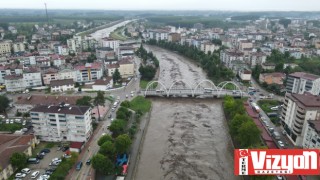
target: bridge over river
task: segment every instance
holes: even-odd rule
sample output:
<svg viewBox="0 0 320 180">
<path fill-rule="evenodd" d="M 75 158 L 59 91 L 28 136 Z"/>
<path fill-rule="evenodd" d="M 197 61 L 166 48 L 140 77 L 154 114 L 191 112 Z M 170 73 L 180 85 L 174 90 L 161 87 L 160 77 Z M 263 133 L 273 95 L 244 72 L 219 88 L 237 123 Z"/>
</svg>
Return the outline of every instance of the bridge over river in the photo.
<svg viewBox="0 0 320 180">
<path fill-rule="evenodd" d="M 159 81 L 152 81 L 148 83 L 146 89 L 141 90 L 142 94 L 146 97 L 154 96 L 165 97 L 199 97 L 206 98 L 213 97 L 220 98 L 226 96 L 226 95 L 236 97 L 248 97 L 248 94 L 242 91 L 237 84 L 232 81 L 225 81 L 220 83 L 216 85 L 211 81 L 206 79 L 199 82 L 197 82 L 192 85 L 185 80 L 181 80 L 175 81 L 168 87 L 165 86 L 163 82 Z"/>
</svg>

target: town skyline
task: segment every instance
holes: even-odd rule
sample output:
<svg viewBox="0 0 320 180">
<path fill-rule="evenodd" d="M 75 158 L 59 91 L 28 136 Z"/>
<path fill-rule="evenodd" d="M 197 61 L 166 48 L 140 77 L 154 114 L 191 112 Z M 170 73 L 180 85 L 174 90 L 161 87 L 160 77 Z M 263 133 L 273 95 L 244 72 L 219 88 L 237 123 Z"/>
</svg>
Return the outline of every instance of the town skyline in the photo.
<svg viewBox="0 0 320 180">
<path fill-rule="evenodd" d="M 139 11 L 144 10 L 195 10 L 204 11 L 208 10 L 221 11 L 320 11 L 320 2 L 315 0 L 297 1 L 299 0 L 284 0 L 280 1 L 272 0 L 261 0 L 257 1 L 249 0 L 240 1 L 232 0 L 226 0 L 224 1 L 220 0 L 216 1 L 204 0 L 190 0 L 186 1 L 178 0 L 173 1 L 163 0 L 165 1 L 152 2 L 145 0 L 130 1 L 126 0 L 122 0 L 106 2 L 102 3 L 98 0 L 87 1 L 79 0 L 81 1 L 71 0 L 63 1 L 63 5 L 59 2 L 53 0 L 41 1 L 42 2 L 31 0 L 26 5 L 24 0 L 13 0 L 11 1 L 2 2 L 2 9 L 43 9 L 45 3 L 47 4 L 49 9 L 74 9 L 83 10 L 87 9 L 94 10 L 135 10 Z"/>
</svg>

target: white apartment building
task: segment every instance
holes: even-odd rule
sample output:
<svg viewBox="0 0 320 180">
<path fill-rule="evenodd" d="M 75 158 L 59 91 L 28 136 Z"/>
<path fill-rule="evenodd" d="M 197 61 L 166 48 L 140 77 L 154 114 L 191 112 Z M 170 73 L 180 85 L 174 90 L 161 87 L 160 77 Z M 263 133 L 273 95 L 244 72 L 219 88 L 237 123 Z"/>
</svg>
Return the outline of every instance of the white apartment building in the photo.
<svg viewBox="0 0 320 180">
<path fill-rule="evenodd" d="M 257 65 L 261 65 L 265 63 L 266 61 L 267 55 L 265 53 L 261 52 L 253 52 L 255 53 L 251 53 L 249 58 L 249 62 L 246 63 L 252 68 L 256 66 Z"/>
<path fill-rule="evenodd" d="M 70 91 L 74 91 L 74 83 L 73 79 L 63 79 L 61 80 L 51 80 L 50 82 L 51 92 L 59 92 Z"/>
<path fill-rule="evenodd" d="M 112 48 L 114 52 L 116 52 L 119 46 L 119 40 L 115 40 L 111 38 L 104 38 L 102 39 L 101 40 L 101 47 L 107 47 Z"/>
<path fill-rule="evenodd" d="M 286 88 L 287 92 L 289 93 L 293 93 L 304 94 L 305 92 L 309 92 L 314 95 L 319 95 L 320 93 L 320 76 L 318 76 L 313 74 L 309 74 L 304 72 L 294 72 L 296 73 L 289 74 L 287 79 Z"/>
<path fill-rule="evenodd" d="M 37 69 L 31 68 L 27 69 L 25 69 L 23 75 L 23 80 L 26 87 L 27 88 L 33 87 L 37 87 L 42 86 L 42 80 L 41 71 L 40 73 Z"/>
<path fill-rule="evenodd" d="M 11 54 L 11 41 L 0 41 L 0 56 L 3 56 Z"/>
<path fill-rule="evenodd" d="M 281 117 L 281 122 L 284 128 L 287 133 L 288 138 L 292 141 L 294 145 L 299 146 L 303 146 L 303 140 L 307 130 L 308 125 L 308 121 L 314 121 L 320 119 L 320 97 L 313 95 L 309 93 L 301 94 L 291 94 L 287 93 L 285 97 L 284 105 L 282 109 Z"/>
<path fill-rule="evenodd" d="M 21 42 L 16 42 L 18 43 L 13 43 L 13 51 L 16 53 L 20 52 L 24 52 L 25 50 L 25 44 Z"/>
<path fill-rule="evenodd" d="M 68 69 L 64 69 L 58 72 L 58 79 L 73 79 L 73 81 L 76 81 L 77 79 L 77 72 L 76 70 Z"/>
<path fill-rule="evenodd" d="M 219 49 L 219 46 L 217 46 L 211 43 L 201 43 L 200 48 L 201 51 L 205 52 L 205 54 L 208 54 L 209 50 L 212 54 L 215 50 Z"/>
<path fill-rule="evenodd" d="M 20 92 L 25 90 L 26 88 L 25 81 L 24 83 L 23 76 L 21 75 L 6 75 L 8 76 L 4 76 L 4 83 L 6 86 L 6 91 L 9 92 Z"/>
<path fill-rule="evenodd" d="M 30 110 L 30 114 L 33 127 L 35 134 L 40 140 L 45 141 L 59 142 L 60 141 L 67 141 L 86 142 L 90 137 L 92 133 L 91 116 L 91 108 L 88 106 L 70 106 L 62 103 L 58 106 L 43 106 L 45 105 L 38 106 Z"/>
<path fill-rule="evenodd" d="M 158 41 L 161 40 L 166 40 L 168 39 L 169 31 L 164 30 L 160 29 L 158 30 L 150 30 L 149 33 L 149 37 L 150 39 L 154 39 Z"/>
<path fill-rule="evenodd" d="M 18 65 L 14 64 L 12 65 L 0 66 L 0 83 L 5 83 L 4 77 L 8 75 L 18 75 L 22 74 L 23 70 L 22 69 L 22 65 Z"/>
<path fill-rule="evenodd" d="M 232 50 L 226 50 L 222 52 L 221 52 L 220 56 L 220 60 L 229 68 L 232 68 L 233 64 L 233 61 L 239 61 L 243 62 L 244 60 L 244 54 L 243 52 L 231 49 Z"/>
<path fill-rule="evenodd" d="M 311 121 L 313 120 L 309 121 L 308 120 L 308 124 L 304 135 L 303 142 L 303 148 L 308 149 L 320 149 L 320 122 L 319 120 L 315 121 Z"/>
</svg>

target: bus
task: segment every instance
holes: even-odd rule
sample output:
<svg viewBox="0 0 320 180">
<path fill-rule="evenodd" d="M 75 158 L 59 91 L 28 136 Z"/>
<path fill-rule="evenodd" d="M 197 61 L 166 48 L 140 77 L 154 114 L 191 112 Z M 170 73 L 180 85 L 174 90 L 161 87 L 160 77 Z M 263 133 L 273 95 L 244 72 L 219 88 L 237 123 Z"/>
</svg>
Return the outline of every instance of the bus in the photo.
<svg viewBox="0 0 320 180">
<path fill-rule="evenodd" d="M 258 113 L 261 111 L 260 107 L 255 103 L 253 102 L 252 101 L 251 105 L 254 110 Z"/>
</svg>

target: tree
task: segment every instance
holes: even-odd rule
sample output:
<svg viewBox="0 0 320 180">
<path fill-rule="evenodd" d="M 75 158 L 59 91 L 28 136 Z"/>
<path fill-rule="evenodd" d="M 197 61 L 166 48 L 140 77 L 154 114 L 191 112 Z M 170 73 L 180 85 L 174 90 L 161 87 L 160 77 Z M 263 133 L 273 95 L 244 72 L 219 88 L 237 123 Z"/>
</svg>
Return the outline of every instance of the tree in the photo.
<svg viewBox="0 0 320 180">
<path fill-rule="evenodd" d="M 112 121 L 111 126 L 110 124 L 109 129 L 113 134 L 113 136 L 116 136 L 124 132 L 125 128 L 127 124 L 126 121 L 119 119 L 115 119 L 117 120 Z"/>
<path fill-rule="evenodd" d="M 92 167 L 96 170 L 105 175 L 107 175 L 113 173 L 113 164 L 110 159 L 103 155 L 98 153 L 97 155 L 93 156 L 92 161 Z"/>
<path fill-rule="evenodd" d="M 104 135 L 101 137 L 100 138 L 98 141 L 98 145 L 100 146 L 104 143 L 108 141 L 113 141 L 112 137 L 111 136 L 106 134 L 107 135 Z"/>
<path fill-rule="evenodd" d="M 244 122 L 240 127 L 239 127 L 237 139 L 239 140 L 241 147 L 242 148 L 246 148 L 250 146 L 255 145 L 260 142 L 260 136 L 261 132 L 260 131 L 257 127 L 255 123 L 252 120 Z"/>
<path fill-rule="evenodd" d="M 15 167 L 19 169 L 21 169 L 25 167 L 27 163 L 27 158 L 26 154 L 17 152 L 15 152 L 15 154 L 14 152 L 10 158 L 10 163 Z"/>
<path fill-rule="evenodd" d="M 104 92 L 100 91 L 99 92 L 98 90 L 97 95 L 94 100 L 94 105 L 97 106 L 98 111 L 98 115 L 99 115 L 98 119 L 100 122 L 100 116 L 99 105 L 101 106 L 105 106 L 105 101 Z"/>
<path fill-rule="evenodd" d="M 6 110 L 9 106 L 10 101 L 9 100 L 7 97 L 8 96 L 2 95 L 0 95 L 0 112 L 5 112 Z"/>
<path fill-rule="evenodd" d="M 108 142 L 104 142 L 100 147 L 99 153 L 100 153 L 110 158 L 110 159 L 114 157 L 116 152 L 115 145 L 110 141 L 106 141 Z"/>
<path fill-rule="evenodd" d="M 117 67 L 115 71 L 113 74 L 113 79 L 114 83 L 118 83 L 122 78 L 120 73 Z"/>
<path fill-rule="evenodd" d="M 249 120 L 250 120 L 248 116 L 246 115 L 242 115 L 236 114 L 232 120 L 231 119 L 230 126 L 230 133 L 232 136 L 236 136 L 239 134 L 238 130 L 239 132 L 239 127 L 241 127 L 241 125 Z"/>
<path fill-rule="evenodd" d="M 115 147 L 117 152 L 120 153 L 125 153 L 129 148 L 131 144 L 131 140 L 129 136 L 127 134 L 123 134 L 121 135 L 120 135 L 116 138 L 115 143 Z"/>
<path fill-rule="evenodd" d="M 76 105 L 81 106 L 91 106 L 91 102 L 92 98 L 89 96 L 83 96 L 82 98 L 78 99 L 77 98 Z"/>
<path fill-rule="evenodd" d="M 80 83 L 78 82 L 76 82 L 75 85 L 75 87 L 80 87 Z"/>
</svg>

